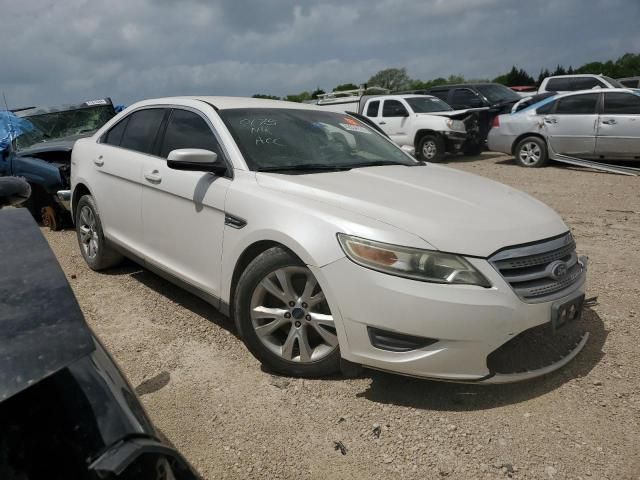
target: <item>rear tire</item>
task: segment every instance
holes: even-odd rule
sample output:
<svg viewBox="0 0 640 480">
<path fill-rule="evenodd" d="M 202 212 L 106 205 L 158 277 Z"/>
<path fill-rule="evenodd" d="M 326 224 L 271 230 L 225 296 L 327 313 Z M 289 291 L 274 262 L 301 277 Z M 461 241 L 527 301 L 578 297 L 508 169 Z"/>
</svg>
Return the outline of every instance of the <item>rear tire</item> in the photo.
<svg viewBox="0 0 640 480">
<path fill-rule="evenodd" d="M 521 166 L 528 168 L 539 168 L 545 166 L 548 162 L 548 152 L 546 142 L 540 138 L 535 136 L 531 136 L 525 138 L 519 142 L 514 150 L 515 161 Z"/>
<path fill-rule="evenodd" d="M 320 377 L 334 374 L 340 370 L 340 355 L 336 331 L 332 316 L 323 293 L 311 271 L 293 254 L 281 247 L 274 247 L 262 253 L 250 263 L 238 281 L 234 303 L 235 321 L 240 336 L 251 353 L 271 371 L 286 375 L 300 377 Z"/>
<path fill-rule="evenodd" d="M 85 195 L 80 198 L 76 207 L 76 217 L 75 221 L 77 237 L 81 253 L 87 264 L 92 270 L 97 271 L 105 269 L 119 264 L 124 258 L 105 241 L 100 218 L 94 199 L 89 195 Z"/>
<path fill-rule="evenodd" d="M 441 136 L 436 134 L 427 134 L 422 137 L 418 143 L 417 153 L 417 157 L 421 160 L 434 163 L 442 161 L 445 155 L 446 151 L 445 143 Z"/>
</svg>

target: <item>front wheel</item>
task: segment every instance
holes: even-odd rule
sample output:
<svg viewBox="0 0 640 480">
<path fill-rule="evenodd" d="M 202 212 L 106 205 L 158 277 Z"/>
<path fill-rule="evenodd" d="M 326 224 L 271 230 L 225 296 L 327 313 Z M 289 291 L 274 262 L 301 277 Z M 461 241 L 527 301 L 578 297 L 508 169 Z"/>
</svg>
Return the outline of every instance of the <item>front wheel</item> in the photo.
<svg viewBox="0 0 640 480">
<path fill-rule="evenodd" d="M 100 217 L 93 198 L 89 195 L 85 195 L 80 198 L 76 208 L 76 221 L 75 221 L 78 243 L 83 257 L 90 268 L 96 271 L 105 269 L 116 265 L 122 261 L 123 257 L 110 247 L 104 237 Z"/>
<path fill-rule="evenodd" d="M 522 166 L 529 168 L 537 168 L 545 166 L 548 161 L 547 147 L 545 141 L 541 138 L 531 136 L 533 137 L 528 137 L 519 142 L 514 151 L 514 155 L 517 163 Z"/>
<path fill-rule="evenodd" d="M 433 134 L 427 134 L 421 138 L 418 144 L 417 155 L 419 159 L 429 162 L 439 162 L 445 157 L 445 143 L 441 136 Z"/>
<path fill-rule="evenodd" d="M 282 374 L 301 377 L 319 377 L 336 373 L 339 369 L 340 356 L 336 329 L 332 315 L 324 294 L 312 272 L 294 255 L 282 248 L 274 247 L 261 254 L 252 261 L 239 279 L 235 296 L 234 309 L 239 334 L 252 354 L 271 370 Z"/>
</svg>

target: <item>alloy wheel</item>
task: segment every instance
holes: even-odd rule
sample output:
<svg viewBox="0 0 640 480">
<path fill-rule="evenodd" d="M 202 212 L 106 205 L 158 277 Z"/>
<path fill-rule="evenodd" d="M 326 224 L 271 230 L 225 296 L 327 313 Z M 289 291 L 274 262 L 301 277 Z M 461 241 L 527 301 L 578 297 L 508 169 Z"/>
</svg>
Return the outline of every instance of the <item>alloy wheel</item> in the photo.
<svg viewBox="0 0 640 480">
<path fill-rule="evenodd" d="M 80 242 L 86 256 L 93 259 L 97 256 L 99 248 L 99 239 L 97 229 L 97 224 L 95 216 L 91 208 L 87 206 L 83 206 L 80 212 L 79 219 L 80 220 L 79 225 Z"/>
<path fill-rule="evenodd" d="M 533 165 L 539 162 L 541 158 L 542 152 L 541 148 L 537 143 L 533 142 L 528 142 L 523 144 L 519 152 L 519 158 L 523 164 L 528 165 Z"/>
<path fill-rule="evenodd" d="M 258 283 L 251 297 L 250 312 L 252 325 L 259 341 L 272 352 L 287 361 L 303 363 L 314 362 L 326 357 L 338 348 L 338 341 L 334 321 L 327 303 L 325 296 L 312 273 L 308 268 L 300 266 L 288 266 L 276 270 L 268 274 Z"/>
</svg>

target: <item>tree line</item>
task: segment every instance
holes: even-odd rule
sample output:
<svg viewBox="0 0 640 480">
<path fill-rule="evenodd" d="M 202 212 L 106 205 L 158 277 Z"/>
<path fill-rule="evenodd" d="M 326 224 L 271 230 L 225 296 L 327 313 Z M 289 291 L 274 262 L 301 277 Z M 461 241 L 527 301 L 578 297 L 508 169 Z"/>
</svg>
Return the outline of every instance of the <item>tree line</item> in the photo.
<svg viewBox="0 0 640 480">
<path fill-rule="evenodd" d="M 610 60 L 605 62 L 590 62 L 576 68 L 559 65 L 552 71 L 547 68 L 541 69 L 536 78 L 523 69 L 515 65 L 506 73 L 492 79 L 484 78 L 466 78 L 461 75 L 451 75 L 447 78 L 439 77 L 425 81 L 417 79 L 411 79 L 408 74 L 406 68 L 390 68 L 379 71 L 367 80 L 366 87 L 382 87 L 393 91 L 412 90 L 425 90 L 441 84 L 483 82 L 494 82 L 509 86 L 535 86 L 540 84 L 544 78 L 549 76 L 571 74 L 600 74 L 614 78 L 620 78 L 640 75 L 640 54 L 627 53 L 614 61 Z M 281 97 L 263 94 L 254 94 L 253 98 L 264 98 L 297 102 L 315 99 L 320 95 L 327 92 L 318 86 L 315 90 L 292 94 Z M 358 85 L 351 83 L 344 83 L 333 88 L 331 92 L 336 92 L 357 89 Z"/>
</svg>

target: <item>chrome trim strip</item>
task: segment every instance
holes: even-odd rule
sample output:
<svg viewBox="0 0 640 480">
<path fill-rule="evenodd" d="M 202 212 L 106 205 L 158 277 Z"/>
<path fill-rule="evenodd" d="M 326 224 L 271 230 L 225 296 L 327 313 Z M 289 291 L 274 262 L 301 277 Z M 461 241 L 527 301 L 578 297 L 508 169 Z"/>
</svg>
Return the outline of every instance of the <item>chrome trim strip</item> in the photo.
<svg viewBox="0 0 640 480">
<path fill-rule="evenodd" d="M 532 256 L 532 255 L 548 253 L 566 246 L 573 242 L 573 238 L 570 232 L 569 232 L 561 237 L 525 246 L 512 248 L 507 247 L 507 248 L 490 257 L 490 262 L 496 262 L 502 260 L 520 257 Z"/>
</svg>

